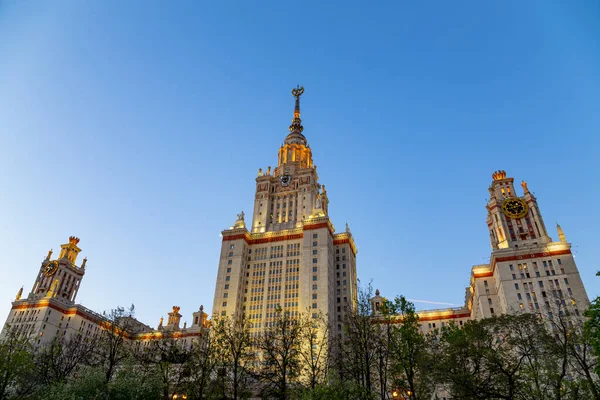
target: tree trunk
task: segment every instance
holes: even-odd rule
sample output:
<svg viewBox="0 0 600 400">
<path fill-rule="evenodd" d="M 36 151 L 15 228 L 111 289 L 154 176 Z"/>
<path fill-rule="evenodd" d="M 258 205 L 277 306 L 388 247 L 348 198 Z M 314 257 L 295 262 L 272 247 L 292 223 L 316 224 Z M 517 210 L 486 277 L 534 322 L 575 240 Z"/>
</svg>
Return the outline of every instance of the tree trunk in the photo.
<svg viewBox="0 0 600 400">
<path fill-rule="evenodd" d="M 237 367 L 237 363 L 235 363 L 234 368 L 234 372 L 233 370 L 234 375 L 233 384 L 233 399 L 236 400 L 238 399 L 238 379 L 237 375 L 238 375 Z"/>
</svg>

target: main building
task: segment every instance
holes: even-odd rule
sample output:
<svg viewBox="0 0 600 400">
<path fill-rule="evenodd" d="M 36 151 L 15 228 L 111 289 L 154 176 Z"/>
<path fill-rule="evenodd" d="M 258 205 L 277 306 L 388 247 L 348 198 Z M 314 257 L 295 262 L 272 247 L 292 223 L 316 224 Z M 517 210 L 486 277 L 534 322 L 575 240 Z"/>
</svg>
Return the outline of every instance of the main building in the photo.
<svg viewBox="0 0 600 400">
<path fill-rule="evenodd" d="M 356 246 L 347 224 L 343 232 L 336 233 L 329 216 L 329 202 L 325 186 L 320 183 L 300 117 L 300 98 L 305 89 L 297 88 L 291 92 L 295 98 L 295 109 L 289 132 L 278 151 L 276 168 L 258 169 L 252 219 L 247 224 L 243 211 L 229 229 L 224 229 L 212 313 L 217 316 L 245 316 L 255 336 L 273 324 L 279 309 L 296 316 L 302 313 L 327 315 L 332 333 L 342 335 L 344 316 L 356 309 L 357 297 Z M 466 320 L 487 318 L 500 314 L 524 312 L 537 313 L 549 319 L 556 313 L 582 314 L 590 303 L 564 232 L 557 225 L 558 241 L 551 239 L 536 199 L 525 182 L 521 183 L 523 195 L 518 196 L 512 179 L 503 170 L 492 174 L 486 220 L 492 250 L 489 264 L 473 266 L 464 307 L 419 312 L 421 330 L 426 333 L 453 322 L 461 326 Z M 79 238 L 71 237 L 55 260 L 51 250 L 43 260 L 30 293 L 24 298 L 21 288 L 13 304 L 1 336 L 6 334 L 8 326 L 30 337 L 38 345 L 44 345 L 56 337 L 72 334 L 97 335 L 112 322 L 75 302 L 86 268 L 86 259 L 77 266 Z M 192 325 L 180 327 L 179 307 L 173 307 L 166 324 L 161 320 L 156 329 L 133 319 L 127 320 L 131 327 L 130 337 L 139 347 L 168 334 L 190 343 L 210 326 L 203 308 L 192 314 Z M 384 299 L 377 291 L 371 303 L 376 314 Z"/>
<path fill-rule="evenodd" d="M 356 247 L 351 233 L 347 225 L 345 231 L 336 233 L 328 214 L 329 202 L 325 185 L 320 184 L 311 149 L 304 134 L 300 113 L 300 97 L 304 91 L 303 87 L 292 90 L 295 100 L 295 110 L 288 134 L 278 151 L 277 165 L 274 169 L 258 170 L 252 220 L 247 224 L 242 211 L 232 226 L 222 232 L 222 244 L 213 305 L 213 316 L 245 316 L 248 320 L 253 334 L 258 334 L 273 323 L 278 308 L 295 316 L 301 313 L 315 314 L 320 311 L 327 316 L 333 330 L 341 334 L 344 314 L 351 310 L 357 296 Z"/>
</svg>

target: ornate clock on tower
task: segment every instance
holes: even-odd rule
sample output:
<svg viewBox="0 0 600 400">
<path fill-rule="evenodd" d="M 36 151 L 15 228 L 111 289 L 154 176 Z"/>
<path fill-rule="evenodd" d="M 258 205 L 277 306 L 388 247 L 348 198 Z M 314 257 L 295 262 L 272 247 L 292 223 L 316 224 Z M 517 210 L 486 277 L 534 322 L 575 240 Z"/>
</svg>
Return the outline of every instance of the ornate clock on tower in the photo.
<svg viewBox="0 0 600 400">
<path fill-rule="evenodd" d="M 518 198 L 507 198 L 502 204 L 502 210 L 505 215 L 510 218 L 521 218 L 525 216 L 528 211 L 528 207 L 527 203 L 523 200 Z"/>
<path fill-rule="evenodd" d="M 43 272 L 46 276 L 50 276 L 54 274 L 58 268 L 58 262 L 56 260 L 49 262 L 45 267 L 43 271 Z"/>
<path fill-rule="evenodd" d="M 280 177 L 280 182 L 282 186 L 288 186 L 291 181 L 291 177 L 288 175 L 284 175 Z"/>
</svg>

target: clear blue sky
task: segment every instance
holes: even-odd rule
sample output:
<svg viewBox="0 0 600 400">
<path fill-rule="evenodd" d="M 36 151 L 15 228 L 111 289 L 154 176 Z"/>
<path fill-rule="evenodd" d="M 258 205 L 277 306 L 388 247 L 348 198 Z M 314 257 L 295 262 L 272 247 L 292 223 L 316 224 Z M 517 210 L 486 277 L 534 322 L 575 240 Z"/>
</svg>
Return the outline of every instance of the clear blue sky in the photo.
<svg viewBox="0 0 600 400">
<path fill-rule="evenodd" d="M 302 117 L 321 180 L 328 188 L 332 221 L 340 231 L 348 220 L 358 246 L 358 272 L 363 283 L 371 279 L 386 297 L 401 294 L 414 299 L 462 304 L 472 265 L 487 262 L 490 252 L 485 205 L 492 171 L 504 168 L 516 181 L 527 180 L 555 240 L 554 222 L 559 220 L 572 244 L 590 298 L 600 294 L 600 279 L 594 276 L 598 266 L 600 89 L 600 3 L 596 1 L 506 1 L 283 2 L 33 1 L 0 0 L 0 253 L 2 257 L 0 288 L 0 320 L 7 316 L 11 301 L 22 284 L 28 294 L 46 252 L 66 242 L 69 235 L 77 235 L 89 265 L 77 300 L 97 311 L 135 303 L 139 319 L 154 326 L 176 304 L 188 322 L 201 303 L 211 309 L 220 247 L 220 231 L 231 225 L 240 209 L 251 215 L 257 168 L 276 164 L 277 150 L 286 135 L 293 111 L 292 86 L 303 84 Z M 417 302 L 417 308 L 437 307 Z"/>
</svg>

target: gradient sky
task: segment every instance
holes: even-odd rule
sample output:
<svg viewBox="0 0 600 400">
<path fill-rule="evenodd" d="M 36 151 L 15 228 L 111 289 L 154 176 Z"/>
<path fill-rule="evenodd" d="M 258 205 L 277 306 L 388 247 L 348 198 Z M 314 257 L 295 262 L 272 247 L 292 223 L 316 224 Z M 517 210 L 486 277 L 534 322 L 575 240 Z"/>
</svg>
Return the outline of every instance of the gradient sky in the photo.
<svg viewBox="0 0 600 400">
<path fill-rule="evenodd" d="M 570 242 L 590 298 L 600 294 L 598 255 L 600 176 L 600 1 L 502 1 L 286 2 L 32 1 L 0 0 L 0 253 L 2 257 L 0 288 L 0 319 L 7 315 L 14 295 L 23 284 L 27 295 L 46 253 L 76 235 L 89 262 L 77 301 L 96 312 L 134 303 L 140 320 L 153 326 L 177 304 L 187 322 L 201 304 L 211 311 L 222 232 L 242 209 L 251 218 L 257 168 L 276 164 L 278 147 L 285 138 L 294 108 L 290 88 L 303 84 L 302 117 L 320 179 L 327 186 L 332 221 L 339 232 L 348 221 L 358 247 L 357 265 L 359 277 L 390 297 L 401 294 L 413 299 L 462 305 L 472 265 L 488 262 L 490 251 L 485 205 L 493 170 L 504 169 L 519 182 L 524 179 L 535 194 L 552 237 L 558 239 L 553 224 L 559 220 Z M 416 303 L 418 308 L 438 308 L 436 304 Z"/>
</svg>

